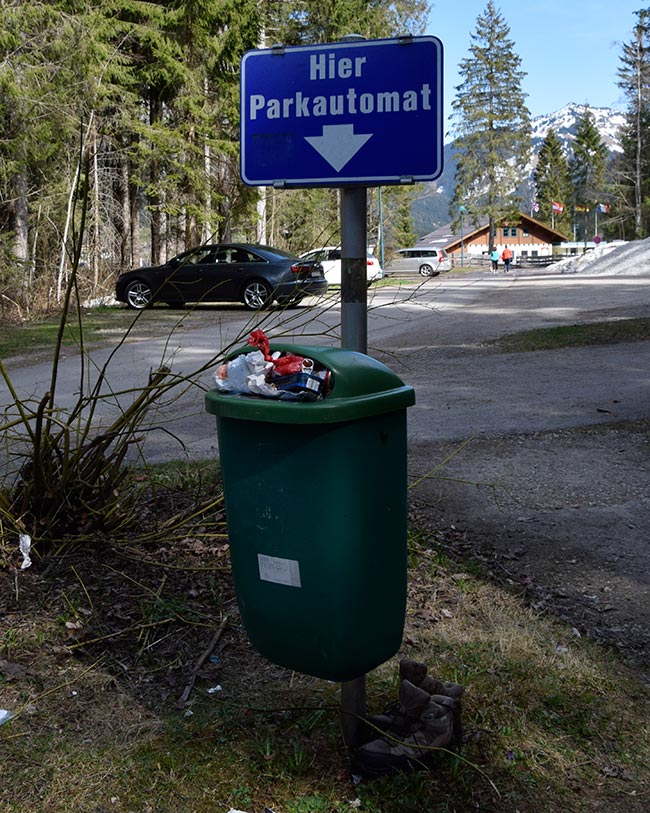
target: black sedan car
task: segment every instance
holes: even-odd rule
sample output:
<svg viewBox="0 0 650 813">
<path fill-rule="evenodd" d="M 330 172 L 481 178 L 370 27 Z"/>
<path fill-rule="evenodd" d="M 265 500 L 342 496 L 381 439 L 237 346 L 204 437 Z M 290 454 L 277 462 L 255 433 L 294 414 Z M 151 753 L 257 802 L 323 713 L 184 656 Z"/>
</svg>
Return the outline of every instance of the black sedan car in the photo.
<svg viewBox="0 0 650 813">
<path fill-rule="evenodd" d="M 157 302 L 178 306 L 187 303 L 240 302 L 249 310 L 261 310 L 275 301 L 282 306 L 296 306 L 306 295 L 323 295 L 328 290 L 321 263 L 302 259 L 276 248 L 254 244 L 230 243 L 214 245 L 203 245 L 184 252 L 160 266 L 139 268 L 121 274 L 116 281 L 116 299 L 135 309 L 143 309 Z"/>
</svg>

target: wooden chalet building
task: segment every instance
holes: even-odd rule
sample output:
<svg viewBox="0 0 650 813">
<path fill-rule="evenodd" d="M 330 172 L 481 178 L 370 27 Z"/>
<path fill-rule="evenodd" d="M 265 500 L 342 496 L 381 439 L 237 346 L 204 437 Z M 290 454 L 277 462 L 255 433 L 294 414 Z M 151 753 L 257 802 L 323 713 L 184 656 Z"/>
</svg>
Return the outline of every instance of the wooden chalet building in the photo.
<svg viewBox="0 0 650 813">
<path fill-rule="evenodd" d="M 519 221 L 497 226 L 492 241 L 488 237 L 489 227 L 487 223 L 462 235 L 458 234 L 451 235 L 448 227 L 418 240 L 416 245 L 441 247 L 451 256 L 455 264 L 460 264 L 461 252 L 466 260 L 488 257 L 490 245 L 494 245 L 501 252 L 506 244 L 512 250 L 516 261 L 536 258 L 551 257 L 554 252 L 553 247 L 565 242 L 568 237 L 520 211 Z"/>
</svg>

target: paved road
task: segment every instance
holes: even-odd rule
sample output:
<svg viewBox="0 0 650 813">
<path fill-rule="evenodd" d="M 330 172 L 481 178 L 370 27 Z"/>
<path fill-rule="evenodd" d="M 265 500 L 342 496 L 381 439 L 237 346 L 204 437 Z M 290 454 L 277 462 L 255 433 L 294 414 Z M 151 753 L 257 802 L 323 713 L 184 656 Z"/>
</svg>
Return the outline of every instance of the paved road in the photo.
<svg viewBox="0 0 650 813">
<path fill-rule="evenodd" d="M 418 442 L 462 438 L 475 433 L 526 432 L 647 416 L 648 366 L 637 345 L 620 345 L 604 353 L 599 347 L 563 351 L 560 360 L 552 354 L 499 354 L 484 343 L 499 335 L 531 327 L 647 314 L 650 307 L 650 279 L 638 277 L 576 277 L 536 274 L 498 277 L 477 273 L 458 278 L 440 277 L 406 289 L 381 289 L 371 294 L 368 329 L 369 353 L 383 360 L 417 390 L 417 404 L 409 413 L 409 437 Z M 178 377 L 190 376 L 193 385 L 184 395 L 161 406 L 153 423 L 164 425 L 166 432 L 153 432 L 147 440 L 147 457 L 151 462 L 185 454 L 192 459 L 214 454 L 214 425 L 203 409 L 203 392 L 212 386 L 211 377 L 219 350 L 248 333 L 255 323 L 244 313 L 235 309 L 214 310 L 196 320 L 201 326 L 193 328 L 191 318 L 172 339 L 132 341 L 118 350 L 107 369 L 103 413 L 107 419 L 131 398 L 129 390 L 146 385 L 149 372 L 166 363 Z M 288 321 L 279 313 L 264 315 L 267 333 L 306 343 L 338 345 L 340 312 L 336 301 L 319 313 L 316 325 L 304 309 L 291 313 Z M 56 401 L 67 409 L 96 377 L 112 351 L 105 349 L 93 353 L 81 385 L 78 358 L 66 359 L 59 376 Z M 38 399 L 50 388 L 50 363 L 31 364 L 29 357 L 6 362 L 14 385 L 21 397 Z M 3 381 L 0 385 L 0 402 L 8 403 L 9 395 Z M 528 372 L 534 355 L 535 375 Z"/>
</svg>

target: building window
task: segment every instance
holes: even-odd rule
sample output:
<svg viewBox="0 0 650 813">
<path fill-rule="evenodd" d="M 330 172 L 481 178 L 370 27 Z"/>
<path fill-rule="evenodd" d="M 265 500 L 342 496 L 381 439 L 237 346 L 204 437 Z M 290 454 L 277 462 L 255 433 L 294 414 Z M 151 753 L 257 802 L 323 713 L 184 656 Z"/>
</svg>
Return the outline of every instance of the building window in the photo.
<svg viewBox="0 0 650 813">
<path fill-rule="evenodd" d="M 524 238 L 528 238 L 530 236 L 528 231 L 527 228 L 523 228 L 522 231 L 522 235 Z"/>
<path fill-rule="evenodd" d="M 518 228 L 511 228 L 510 231 L 510 236 L 513 237 L 517 237 L 518 230 L 516 229 Z"/>
</svg>

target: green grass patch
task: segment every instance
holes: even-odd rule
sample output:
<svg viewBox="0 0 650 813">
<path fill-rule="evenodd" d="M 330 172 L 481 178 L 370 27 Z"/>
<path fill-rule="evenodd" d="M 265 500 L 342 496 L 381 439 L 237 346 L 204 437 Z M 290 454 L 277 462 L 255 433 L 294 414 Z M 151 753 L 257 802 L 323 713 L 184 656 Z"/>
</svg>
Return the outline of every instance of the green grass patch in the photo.
<svg viewBox="0 0 650 813">
<path fill-rule="evenodd" d="M 48 351 L 54 347 L 60 324 L 60 315 L 54 315 L 49 317 L 19 324 L 0 324 L 0 357 L 4 358 L 39 351 Z M 124 307 L 116 306 L 105 306 L 85 309 L 81 312 L 83 341 L 87 347 L 101 343 L 115 344 L 124 336 L 136 317 L 136 313 Z M 168 310 L 164 308 L 155 308 L 140 315 L 132 335 L 139 338 L 160 334 L 173 329 L 184 311 Z M 67 322 L 63 337 L 63 347 L 69 350 L 77 349 L 80 344 L 80 334 L 79 321 L 75 314 L 71 314 Z"/>
<path fill-rule="evenodd" d="M 523 352 L 559 349 L 563 348 L 631 342 L 650 341 L 650 318 L 635 318 L 604 322 L 578 324 L 548 328 L 533 329 L 503 336 L 489 343 L 504 352 Z"/>
</svg>

